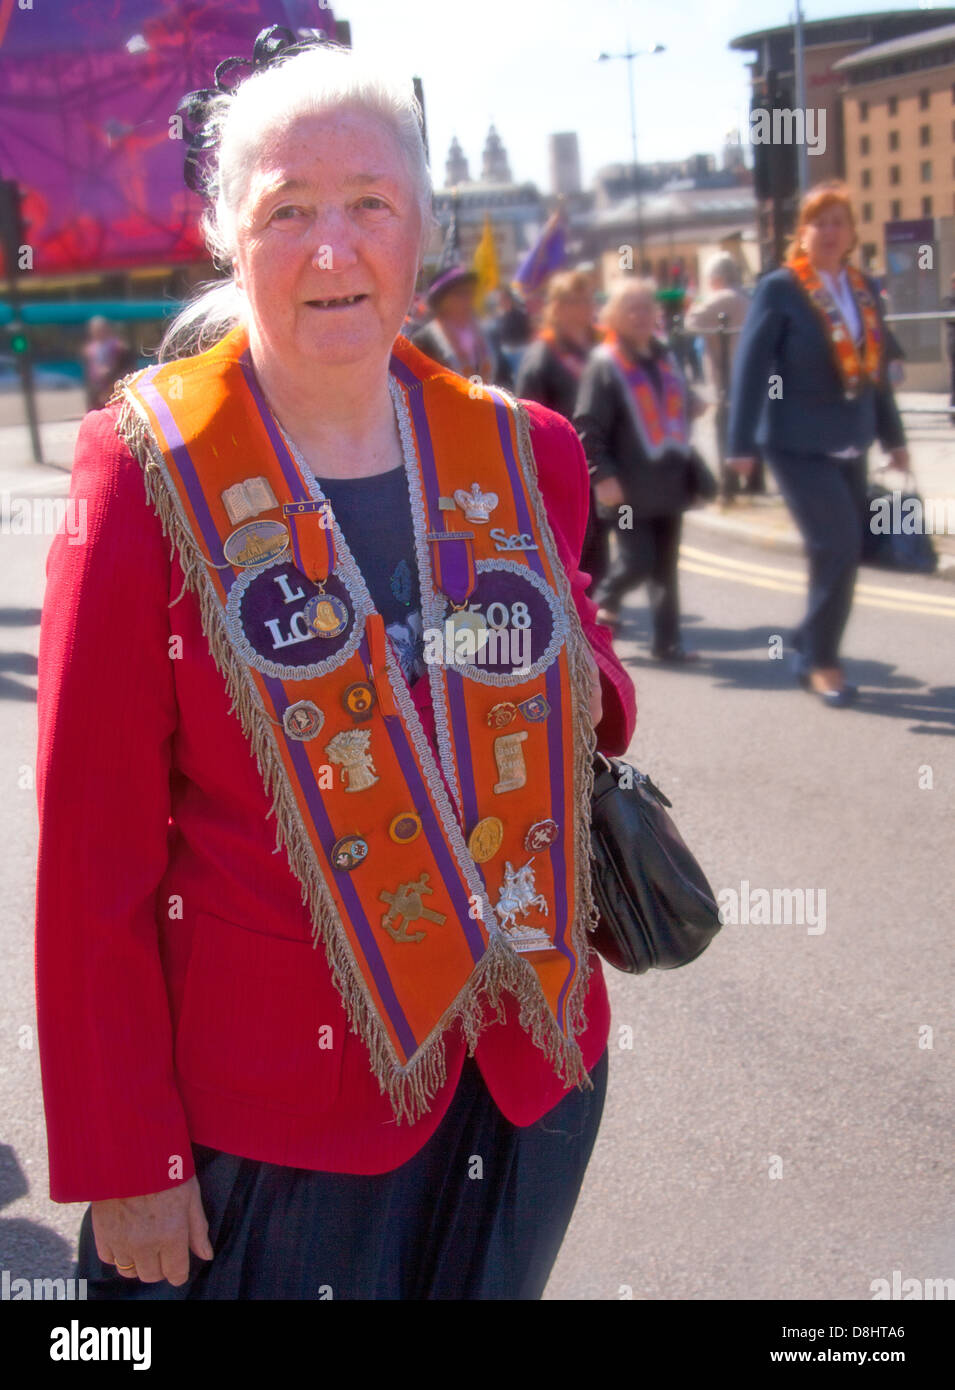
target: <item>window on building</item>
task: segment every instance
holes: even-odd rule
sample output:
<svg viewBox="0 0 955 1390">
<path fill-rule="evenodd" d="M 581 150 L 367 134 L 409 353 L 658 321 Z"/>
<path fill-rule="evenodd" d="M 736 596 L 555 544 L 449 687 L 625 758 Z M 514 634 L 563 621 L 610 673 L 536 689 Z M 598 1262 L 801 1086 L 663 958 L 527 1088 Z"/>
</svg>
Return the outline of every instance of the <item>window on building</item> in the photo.
<svg viewBox="0 0 955 1390">
<path fill-rule="evenodd" d="M 865 135 L 860 138 L 860 156 L 867 156 L 870 152 L 870 137 Z M 955 132 L 955 122 L 953 122 L 953 132 Z"/>
<path fill-rule="evenodd" d="M 890 205 L 890 216 L 891 220 L 897 220 L 901 219 L 901 201 L 897 199 L 892 199 Z"/>
<path fill-rule="evenodd" d="M 930 182 L 932 177 L 932 165 L 931 161 L 922 161 L 920 168 L 920 176 L 922 182 Z"/>
<path fill-rule="evenodd" d="M 925 147 L 931 143 L 931 126 L 927 125 L 921 125 L 919 133 L 920 145 Z"/>
<path fill-rule="evenodd" d="M 859 106 L 859 117 L 860 121 L 866 121 L 868 118 L 868 101 L 860 101 Z"/>
<path fill-rule="evenodd" d="M 888 99 L 888 112 L 889 116 L 894 116 L 897 114 L 898 106 L 898 102 L 897 98 L 893 96 Z"/>
<path fill-rule="evenodd" d="M 922 89 L 919 94 L 919 104 L 920 110 L 928 110 L 930 103 L 930 93 L 928 89 Z"/>
<path fill-rule="evenodd" d="M 931 217 L 933 214 L 933 201 L 931 195 L 927 195 L 922 197 L 922 217 Z"/>
<path fill-rule="evenodd" d="M 898 185 L 900 181 L 900 166 L 894 165 L 889 168 L 889 181 L 891 185 Z"/>
<path fill-rule="evenodd" d="M 873 243 L 863 243 L 861 251 L 863 262 L 867 267 L 872 265 L 875 261 L 877 254 L 877 246 Z"/>
<path fill-rule="evenodd" d="M 867 169 L 861 170 L 861 184 L 863 188 L 869 188 L 871 185 L 871 170 Z"/>
<path fill-rule="evenodd" d="M 899 148 L 899 131 L 890 131 L 888 139 L 889 145 L 889 149 L 893 151 Z"/>
<path fill-rule="evenodd" d="M 862 222 L 872 222 L 872 204 L 867 202 L 862 204 Z"/>
</svg>

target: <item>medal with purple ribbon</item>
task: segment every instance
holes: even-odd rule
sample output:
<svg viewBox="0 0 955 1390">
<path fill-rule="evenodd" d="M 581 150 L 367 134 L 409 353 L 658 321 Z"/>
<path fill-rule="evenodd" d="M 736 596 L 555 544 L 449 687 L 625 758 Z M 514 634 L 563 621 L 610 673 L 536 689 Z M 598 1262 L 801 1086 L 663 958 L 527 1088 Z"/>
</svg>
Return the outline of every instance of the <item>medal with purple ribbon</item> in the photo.
<svg viewBox="0 0 955 1390">
<path fill-rule="evenodd" d="M 473 643 L 482 646 L 487 636 L 487 624 L 482 614 L 465 611 L 467 602 L 476 585 L 476 573 L 473 542 L 474 531 L 445 531 L 425 533 L 429 544 L 433 577 L 436 588 L 446 595 L 450 602 L 452 612 L 446 620 L 446 627 L 450 625 L 449 639 L 455 651 L 458 633 L 467 628 L 473 635 Z"/>
</svg>

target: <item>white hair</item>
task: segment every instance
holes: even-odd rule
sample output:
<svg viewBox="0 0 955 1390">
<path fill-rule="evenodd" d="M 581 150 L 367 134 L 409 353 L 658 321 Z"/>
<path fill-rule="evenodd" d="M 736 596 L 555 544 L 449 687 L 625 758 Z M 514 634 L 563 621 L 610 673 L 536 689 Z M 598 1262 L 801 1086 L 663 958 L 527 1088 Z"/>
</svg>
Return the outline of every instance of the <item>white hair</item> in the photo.
<svg viewBox="0 0 955 1390">
<path fill-rule="evenodd" d="M 720 279 L 727 287 L 738 288 L 741 280 L 740 268 L 734 257 L 729 252 L 719 252 L 710 257 L 706 264 L 704 274 L 707 283 L 715 277 Z"/>
<path fill-rule="evenodd" d="M 286 134 L 298 120 L 344 108 L 371 113 L 385 122 L 393 132 L 406 161 L 422 217 L 422 249 L 437 225 L 432 206 L 432 183 L 422 136 L 423 116 L 410 81 L 354 55 L 350 49 L 328 42 L 277 60 L 247 78 L 234 91 L 211 104 L 205 129 L 216 137 L 205 181 L 209 200 L 199 222 L 208 249 L 219 269 L 230 270 L 236 257 L 238 216 L 264 148 L 269 141 Z M 247 302 L 230 277 L 198 286 L 197 296 L 181 310 L 164 334 L 159 351 L 160 362 L 206 350 L 246 318 Z"/>
<path fill-rule="evenodd" d="M 609 326 L 616 313 L 620 302 L 630 294 L 636 292 L 645 296 L 656 303 L 657 284 L 653 278 L 633 275 L 623 275 L 613 280 L 608 287 L 607 298 L 601 309 L 600 320 L 603 326 Z"/>
</svg>

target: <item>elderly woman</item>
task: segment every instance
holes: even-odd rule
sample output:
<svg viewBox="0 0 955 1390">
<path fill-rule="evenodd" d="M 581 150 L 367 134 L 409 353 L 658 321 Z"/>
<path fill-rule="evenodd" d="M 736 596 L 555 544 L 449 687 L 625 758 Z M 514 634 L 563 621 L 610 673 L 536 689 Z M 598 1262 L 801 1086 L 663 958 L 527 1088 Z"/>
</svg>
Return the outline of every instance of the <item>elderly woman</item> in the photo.
<svg viewBox="0 0 955 1390">
<path fill-rule="evenodd" d="M 334 47 L 295 47 L 289 33 L 260 35 L 253 74 L 192 104 L 203 119 L 186 167 L 211 198 L 204 220 L 211 250 L 232 272 L 174 324 L 159 364 L 125 379 L 109 406 L 83 421 L 71 489 L 88 504 L 88 547 L 53 541 L 39 670 L 37 995 L 53 1200 L 85 1202 L 78 1267 L 92 1298 L 538 1298 L 560 1246 L 596 1135 L 606 1083 L 609 1004 L 590 942 L 589 817 L 593 746 L 624 750 L 635 722 L 632 688 L 595 621 L 577 565 L 586 520 L 587 466 L 573 430 L 557 416 L 470 384 L 428 360 L 399 335 L 432 227 L 429 179 L 414 94 Z"/>
<path fill-rule="evenodd" d="M 726 465 L 747 477 L 755 466 L 754 447 L 762 448 L 803 536 L 809 559 L 809 609 L 794 636 L 795 674 L 802 685 L 832 708 L 852 704 L 858 691 L 847 681 L 838 653 L 849 616 L 866 520 L 867 451 L 877 437 L 895 467 L 909 467 L 904 432 L 886 371 L 886 332 L 877 285 L 849 262 L 858 239 L 848 189 L 836 180 L 811 189 L 804 198 L 786 265 L 760 280 L 747 317 L 735 360 Z"/>
<path fill-rule="evenodd" d="M 595 593 L 600 621 L 616 627 L 624 595 L 644 582 L 648 582 L 652 627 L 651 654 L 659 660 L 679 662 L 696 659 L 681 643 L 677 568 L 683 514 L 713 482 L 689 443 L 690 420 L 706 408 L 689 388 L 672 354 L 655 333 L 657 322 L 656 287 L 653 281 L 630 277 L 614 284 L 601 314 L 607 337 L 591 356 L 580 385 L 574 421 L 587 455 L 599 513 L 616 532 L 617 556 Z"/>
</svg>

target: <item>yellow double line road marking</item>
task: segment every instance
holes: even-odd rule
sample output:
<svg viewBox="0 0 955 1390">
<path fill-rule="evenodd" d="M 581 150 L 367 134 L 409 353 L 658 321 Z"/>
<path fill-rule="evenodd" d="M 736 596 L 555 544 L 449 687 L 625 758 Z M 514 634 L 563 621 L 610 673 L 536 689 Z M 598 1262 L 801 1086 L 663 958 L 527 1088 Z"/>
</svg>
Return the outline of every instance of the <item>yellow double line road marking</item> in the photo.
<svg viewBox="0 0 955 1390">
<path fill-rule="evenodd" d="M 741 561 L 691 546 L 680 545 L 680 568 L 687 572 L 787 593 L 804 595 L 807 588 L 806 580 L 793 570 L 751 562 Z M 955 597 L 920 593 L 906 593 L 903 589 L 857 582 L 854 601 L 858 604 L 887 610 L 955 618 Z"/>
</svg>

